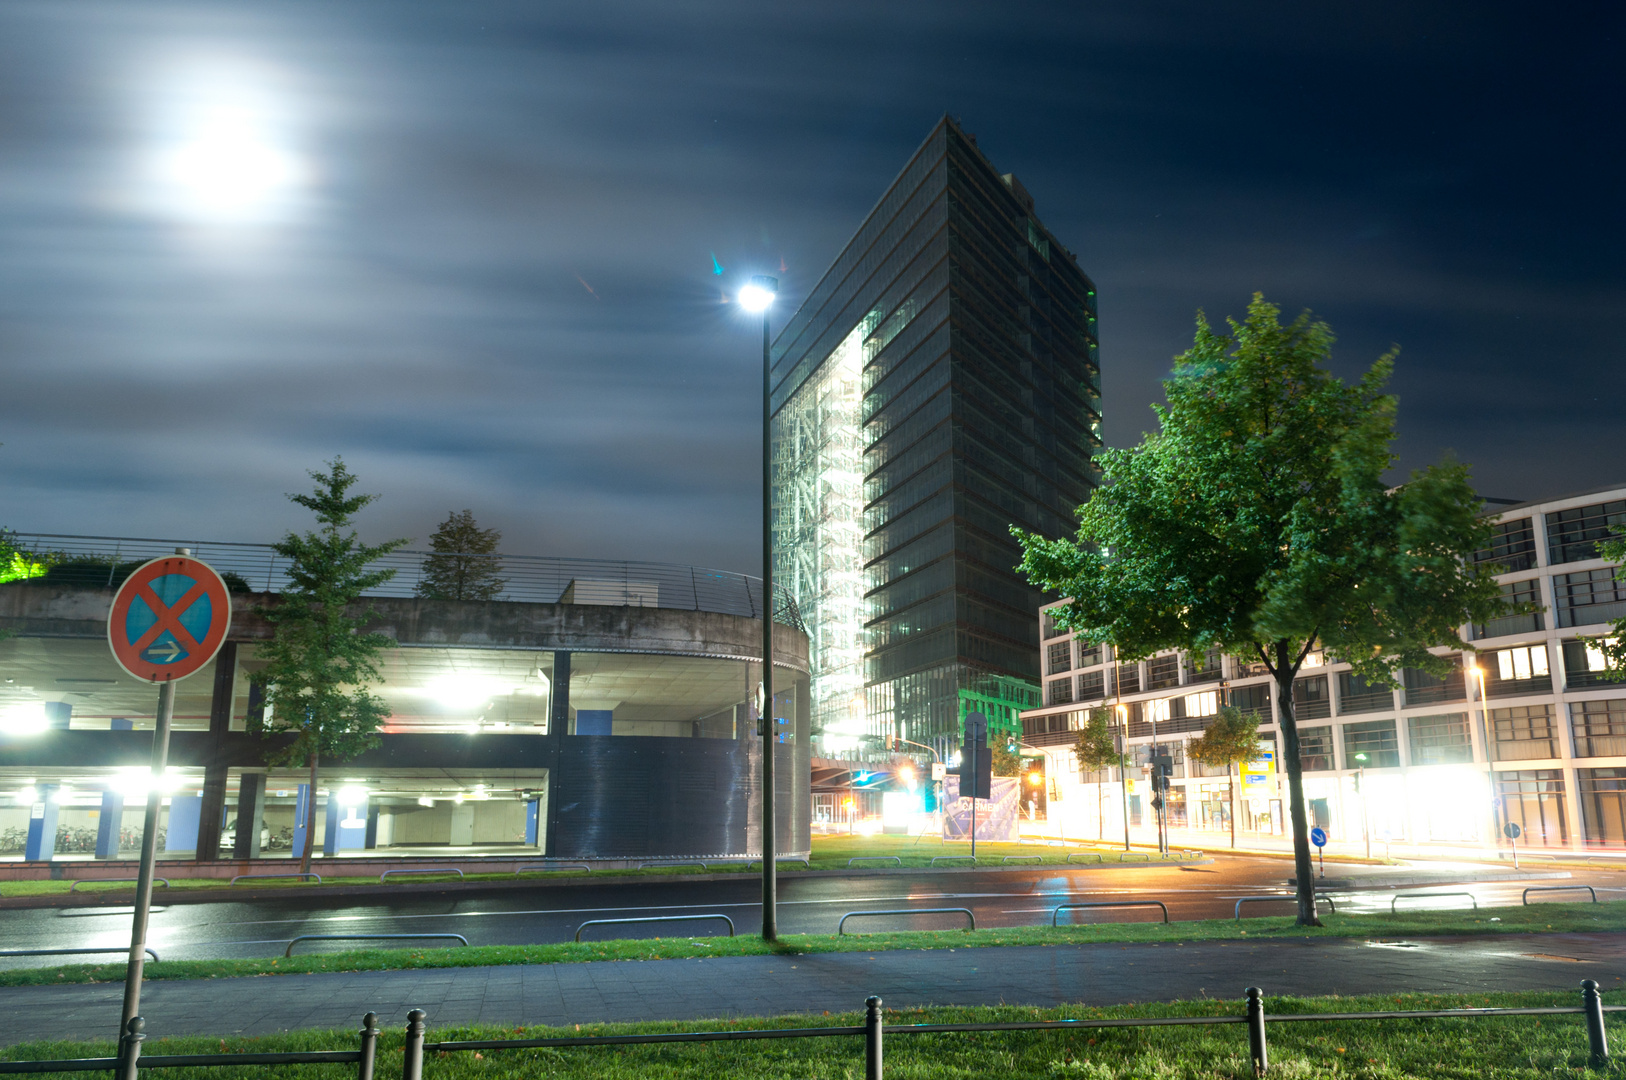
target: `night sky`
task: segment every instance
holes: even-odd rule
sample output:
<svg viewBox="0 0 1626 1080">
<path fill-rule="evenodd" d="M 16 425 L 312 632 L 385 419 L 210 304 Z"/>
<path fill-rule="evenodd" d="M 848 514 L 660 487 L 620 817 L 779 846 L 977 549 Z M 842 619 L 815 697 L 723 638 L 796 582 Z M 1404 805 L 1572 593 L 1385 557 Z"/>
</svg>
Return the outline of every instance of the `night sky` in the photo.
<svg viewBox="0 0 1626 1080">
<path fill-rule="evenodd" d="M 23 531 L 267 541 L 310 520 L 282 495 L 308 487 L 303 471 L 338 453 L 382 500 L 364 515 L 364 536 L 425 538 L 450 509 L 503 529 L 506 552 L 665 560 L 757 572 L 760 354 L 753 323 L 719 300 L 755 271 L 783 278 L 782 326 L 943 112 L 958 117 L 1001 171 L 1014 171 L 1099 288 L 1106 441 L 1123 446 L 1146 430 L 1171 356 L 1189 345 L 1195 310 L 1238 315 L 1257 289 L 1292 313 L 1309 306 L 1341 335 L 1336 367 L 1347 377 L 1398 342 L 1401 471 L 1456 452 L 1487 496 L 1539 499 L 1626 480 L 1623 446 L 1622 8 L 1606 4 L 1366 3 L 534 3 L 6 2 L 0 21 L 0 525 Z"/>
</svg>

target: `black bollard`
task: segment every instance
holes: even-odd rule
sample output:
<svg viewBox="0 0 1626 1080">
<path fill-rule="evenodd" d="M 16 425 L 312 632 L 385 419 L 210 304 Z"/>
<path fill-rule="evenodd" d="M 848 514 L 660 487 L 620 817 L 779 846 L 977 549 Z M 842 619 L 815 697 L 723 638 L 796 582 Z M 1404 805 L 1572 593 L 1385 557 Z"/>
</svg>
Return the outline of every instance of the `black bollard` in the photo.
<svg viewBox="0 0 1626 1080">
<path fill-rule="evenodd" d="M 403 1048 L 403 1080 L 422 1080 L 423 1074 L 426 1013 L 422 1010 L 415 1009 L 409 1012 L 405 1041 Z"/>
<path fill-rule="evenodd" d="M 1250 1047 L 1256 1076 L 1261 1077 L 1266 1074 L 1268 1063 L 1264 1008 L 1261 998 L 1262 990 L 1257 987 L 1248 987 L 1245 992 L 1247 996 L 1247 1023 L 1250 1041 Z"/>
<path fill-rule="evenodd" d="M 1583 1007 L 1588 1031 L 1590 1055 L 1589 1063 L 1592 1068 L 1601 1068 L 1607 1065 L 1609 1058 L 1599 985 L 1596 981 L 1588 979 L 1581 983 L 1583 994 Z"/>
<path fill-rule="evenodd" d="M 380 1033 L 377 1027 L 377 1013 L 369 1012 L 364 1016 L 359 1036 L 360 1059 L 358 1065 L 358 1080 L 373 1080 L 375 1071 L 377 1039 Z"/>
<path fill-rule="evenodd" d="M 866 999 L 865 1036 L 865 1080 L 883 1080 L 883 1036 L 882 999 L 876 995 Z"/>
<path fill-rule="evenodd" d="M 135 1015 L 128 1022 L 127 1029 L 121 1041 L 120 1052 L 120 1062 L 118 1073 L 119 1080 L 139 1080 L 139 1070 L 138 1063 L 141 1051 L 141 1045 L 145 1038 L 144 1031 L 144 1018 Z"/>
</svg>

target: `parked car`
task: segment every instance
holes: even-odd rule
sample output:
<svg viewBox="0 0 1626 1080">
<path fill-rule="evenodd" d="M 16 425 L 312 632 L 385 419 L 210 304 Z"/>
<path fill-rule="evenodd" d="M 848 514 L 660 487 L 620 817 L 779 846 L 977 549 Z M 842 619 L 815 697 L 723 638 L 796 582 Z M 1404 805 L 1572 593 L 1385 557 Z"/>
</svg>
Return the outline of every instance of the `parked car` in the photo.
<svg viewBox="0 0 1626 1080">
<path fill-rule="evenodd" d="M 232 819 L 222 832 L 220 842 L 222 849 L 228 849 L 234 847 L 239 823 L 237 819 Z M 270 847 L 270 838 L 271 834 L 267 823 L 262 820 L 260 830 L 260 846 L 262 851 Z"/>
</svg>

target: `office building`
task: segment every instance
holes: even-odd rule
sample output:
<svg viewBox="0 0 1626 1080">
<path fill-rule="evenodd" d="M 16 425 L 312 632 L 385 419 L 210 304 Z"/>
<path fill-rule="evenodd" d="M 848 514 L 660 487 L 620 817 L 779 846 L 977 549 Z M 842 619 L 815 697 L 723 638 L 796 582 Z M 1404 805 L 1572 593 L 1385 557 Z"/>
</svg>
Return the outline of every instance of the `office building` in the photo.
<svg viewBox="0 0 1626 1080">
<path fill-rule="evenodd" d="M 1008 529 L 1014 524 L 1053 537 L 1073 534 L 1075 511 L 1094 487 L 1100 416 L 1094 286 L 1070 253 L 1039 220 L 1033 199 L 1013 174 L 1001 175 L 957 122 L 947 117 L 937 124 L 773 344 L 775 573 L 796 598 L 810 637 L 812 720 L 818 755 L 851 759 L 870 756 L 889 733 L 946 751 L 959 743 L 961 718 L 972 708 L 988 714 L 996 733 L 1018 731 L 1018 711 L 1039 702 L 1038 593 L 1013 569 L 1022 556 Z"/>
</svg>

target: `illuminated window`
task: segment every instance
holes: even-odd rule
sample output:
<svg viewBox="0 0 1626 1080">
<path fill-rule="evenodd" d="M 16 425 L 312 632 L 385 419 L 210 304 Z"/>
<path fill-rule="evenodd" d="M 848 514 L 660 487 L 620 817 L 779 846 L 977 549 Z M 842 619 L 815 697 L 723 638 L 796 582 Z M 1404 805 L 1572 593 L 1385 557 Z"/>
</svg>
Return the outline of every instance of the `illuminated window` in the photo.
<svg viewBox="0 0 1626 1080">
<path fill-rule="evenodd" d="M 1548 676 L 1550 672 L 1547 653 L 1544 645 L 1501 650 L 1496 654 L 1498 675 L 1503 680 L 1526 680 L 1531 678 Z"/>
</svg>

